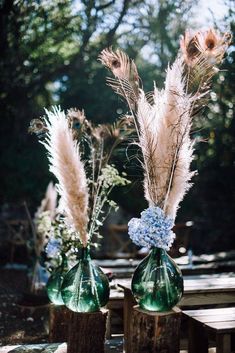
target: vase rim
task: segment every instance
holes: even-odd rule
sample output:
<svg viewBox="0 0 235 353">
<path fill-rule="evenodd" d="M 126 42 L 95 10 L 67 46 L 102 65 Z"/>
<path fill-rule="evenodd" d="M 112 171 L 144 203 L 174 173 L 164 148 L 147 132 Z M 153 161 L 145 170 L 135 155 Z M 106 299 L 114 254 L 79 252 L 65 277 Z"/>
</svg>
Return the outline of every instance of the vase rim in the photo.
<svg viewBox="0 0 235 353">
<path fill-rule="evenodd" d="M 149 250 L 153 251 L 153 250 L 157 251 L 157 250 L 161 251 L 166 252 L 166 250 L 162 248 L 158 247 L 154 247 L 156 246 L 150 248 L 152 249 Z"/>
</svg>

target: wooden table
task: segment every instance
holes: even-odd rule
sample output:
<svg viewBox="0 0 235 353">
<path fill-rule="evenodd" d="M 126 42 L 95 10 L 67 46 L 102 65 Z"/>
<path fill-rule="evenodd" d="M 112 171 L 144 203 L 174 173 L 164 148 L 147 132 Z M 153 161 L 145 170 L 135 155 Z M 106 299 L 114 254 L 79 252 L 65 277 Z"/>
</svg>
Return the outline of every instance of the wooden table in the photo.
<svg viewBox="0 0 235 353">
<path fill-rule="evenodd" d="M 188 322 L 189 332 L 189 353 L 208 353 L 208 336 L 212 334 L 216 342 L 216 353 L 231 353 L 231 337 L 235 332 L 235 308 L 230 308 L 208 309 L 183 311 L 183 315 L 187 318 Z"/>
<path fill-rule="evenodd" d="M 227 274 L 207 275 L 184 276 L 184 295 L 179 304 L 180 307 L 196 306 L 200 306 L 214 304 L 231 304 L 235 303 L 235 273 L 225 273 Z M 118 279 L 118 286 L 124 290 L 124 340 L 126 351 L 128 353 L 128 346 L 130 327 L 130 319 L 132 315 L 133 306 L 137 304 L 132 294 L 131 289 L 131 279 Z"/>
</svg>

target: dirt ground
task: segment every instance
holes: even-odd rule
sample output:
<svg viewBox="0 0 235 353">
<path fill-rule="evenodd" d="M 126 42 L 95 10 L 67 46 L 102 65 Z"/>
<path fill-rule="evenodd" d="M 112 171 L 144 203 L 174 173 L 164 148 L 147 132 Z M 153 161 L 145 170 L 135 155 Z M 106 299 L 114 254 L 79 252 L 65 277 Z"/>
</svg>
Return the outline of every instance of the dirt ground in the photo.
<svg viewBox="0 0 235 353">
<path fill-rule="evenodd" d="M 48 316 L 49 311 L 47 306 L 33 308 L 31 307 L 21 306 L 17 303 L 22 302 L 23 294 L 27 289 L 27 284 L 28 284 L 26 271 L 21 270 L 7 269 L 0 268 L 0 343 L 3 345 L 7 344 L 32 343 L 42 343 L 48 340 Z"/>
</svg>

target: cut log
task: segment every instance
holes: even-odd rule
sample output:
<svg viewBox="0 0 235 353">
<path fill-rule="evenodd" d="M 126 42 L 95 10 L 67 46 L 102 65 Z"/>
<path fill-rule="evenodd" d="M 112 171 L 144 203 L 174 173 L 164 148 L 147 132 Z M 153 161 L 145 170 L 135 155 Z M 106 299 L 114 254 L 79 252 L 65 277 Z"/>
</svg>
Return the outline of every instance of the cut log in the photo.
<svg viewBox="0 0 235 353">
<path fill-rule="evenodd" d="M 107 309 L 103 309 L 99 312 L 87 313 L 79 313 L 71 312 L 68 334 L 68 344 L 67 353 L 104 353 L 104 349 L 106 328 L 107 323 L 108 311 Z"/>
<path fill-rule="evenodd" d="M 168 312 L 158 313 L 160 312 L 152 312 L 144 310 L 139 308 L 139 306 L 134 306 L 132 314 L 131 327 L 129 347 L 129 353 L 179 353 L 180 349 L 180 334 L 181 312 L 177 307 Z"/>
<path fill-rule="evenodd" d="M 70 321 L 70 319 L 71 311 L 68 309 L 63 305 L 60 306 L 52 304 L 50 306 L 49 328 L 49 342 L 52 343 L 58 343 L 67 342 L 68 334 L 68 325 Z"/>
<path fill-rule="evenodd" d="M 133 310 L 137 303 L 132 293 L 129 289 L 125 288 L 124 291 L 124 300 L 123 304 L 124 308 L 124 347 L 125 353 L 131 353 L 131 342 L 130 337 L 132 329 L 132 322 Z"/>
</svg>

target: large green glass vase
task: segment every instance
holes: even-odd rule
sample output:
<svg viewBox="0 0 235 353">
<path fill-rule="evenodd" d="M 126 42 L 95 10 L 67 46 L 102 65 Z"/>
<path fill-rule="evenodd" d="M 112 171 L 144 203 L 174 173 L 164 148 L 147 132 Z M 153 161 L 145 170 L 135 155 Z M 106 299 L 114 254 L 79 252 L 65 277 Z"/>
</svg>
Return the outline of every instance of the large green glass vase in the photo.
<svg viewBox="0 0 235 353">
<path fill-rule="evenodd" d="M 92 262 L 90 255 L 89 248 L 83 248 L 79 262 L 68 272 L 64 278 L 62 289 L 62 297 L 65 305 L 71 310 L 75 312 L 93 312 L 98 311 L 102 307 L 106 305 L 109 299 L 109 282 L 107 276 L 103 273 L 101 269 Z"/>
<path fill-rule="evenodd" d="M 179 301 L 183 293 L 183 279 L 182 274 L 176 264 L 164 250 L 159 248 L 153 248 L 150 252 L 147 257 L 143 259 L 134 272 L 132 280 L 132 292 L 140 307 L 146 310 L 161 312 L 171 310 Z"/>
<path fill-rule="evenodd" d="M 56 305 L 64 305 L 64 303 L 61 294 L 61 288 L 64 278 L 65 274 L 67 273 L 68 269 L 67 259 L 65 255 L 63 253 L 62 257 L 62 261 L 60 266 L 53 272 L 48 281 L 46 287 L 48 296 L 51 302 Z"/>
</svg>

